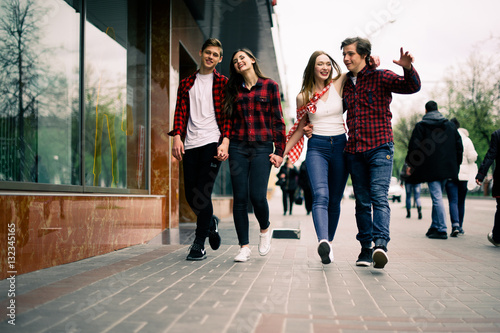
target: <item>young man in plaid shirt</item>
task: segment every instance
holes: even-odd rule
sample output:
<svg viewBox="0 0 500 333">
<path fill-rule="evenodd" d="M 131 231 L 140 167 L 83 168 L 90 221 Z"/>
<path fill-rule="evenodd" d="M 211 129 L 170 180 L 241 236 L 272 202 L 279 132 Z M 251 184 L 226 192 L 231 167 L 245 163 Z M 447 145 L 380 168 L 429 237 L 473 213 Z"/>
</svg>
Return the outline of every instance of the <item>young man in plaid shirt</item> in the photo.
<svg viewBox="0 0 500 333">
<path fill-rule="evenodd" d="M 229 136 L 229 125 L 228 120 L 223 111 L 223 91 L 228 79 L 214 69 L 222 60 L 223 51 L 221 42 L 214 38 L 209 38 L 203 45 L 199 53 L 201 61 L 199 70 L 181 81 L 178 89 L 173 130 L 168 134 L 173 137 L 172 156 L 183 163 L 185 192 L 187 201 L 197 217 L 197 223 L 194 241 L 187 256 L 186 260 L 202 260 L 206 258 L 206 252 L 204 248 L 205 240 L 208 236 L 211 249 L 216 250 L 220 247 L 221 240 L 218 231 L 218 218 L 213 215 L 213 208 L 211 197 L 214 184 L 221 162 L 228 158 Z"/>
<path fill-rule="evenodd" d="M 378 70 L 370 68 L 367 64 L 371 51 L 371 44 L 367 39 L 357 37 L 345 39 L 340 46 L 342 47 L 344 63 L 349 71 L 343 92 L 344 104 L 344 109 L 347 113 L 348 140 L 345 150 L 348 167 L 351 176 L 356 202 L 356 220 L 358 228 L 357 240 L 361 243 L 362 249 L 355 265 L 362 266 L 368 266 L 373 262 L 374 268 L 383 268 L 388 261 L 387 250 L 387 244 L 389 240 L 390 209 L 388 199 L 388 191 L 392 174 L 393 158 L 394 153 L 392 128 L 391 124 L 392 114 L 389 106 L 392 99 L 392 93 L 409 94 L 414 93 L 420 90 L 421 84 L 419 76 L 412 64 L 414 56 L 400 48 L 400 60 L 394 60 L 395 64 L 403 67 L 404 76 L 400 76 L 389 70 Z"/>
</svg>

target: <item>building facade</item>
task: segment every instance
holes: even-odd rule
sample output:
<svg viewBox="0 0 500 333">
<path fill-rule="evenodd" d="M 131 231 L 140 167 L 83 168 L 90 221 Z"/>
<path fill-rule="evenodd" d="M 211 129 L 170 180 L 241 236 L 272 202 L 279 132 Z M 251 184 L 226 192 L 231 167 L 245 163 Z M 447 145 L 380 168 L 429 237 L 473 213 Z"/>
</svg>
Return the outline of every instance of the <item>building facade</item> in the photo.
<svg viewBox="0 0 500 333">
<path fill-rule="evenodd" d="M 0 0 L 0 62 L 2 66 L 0 104 L 0 278 L 79 260 L 133 245 L 147 242 L 165 230 L 178 228 L 179 222 L 193 221 L 193 214 L 183 200 L 182 167 L 171 155 L 171 139 L 168 134 L 173 119 L 178 83 L 197 69 L 199 49 L 205 39 L 212 37 L 220 39 L 224 46 L 224 60 L 216 69 L 228 76 L 230 55 L 238 48 L 247 47 L 256 54 L 265 73 L 277 81 L 282 88 L 275 46 L 277 28 L 273 18 L 274 1 L 264 0 Z M 221 170 L 214 194 L 215 207 L 220 215 L 230 214 L 231 194 L 227 165 Z"/>
</svg>

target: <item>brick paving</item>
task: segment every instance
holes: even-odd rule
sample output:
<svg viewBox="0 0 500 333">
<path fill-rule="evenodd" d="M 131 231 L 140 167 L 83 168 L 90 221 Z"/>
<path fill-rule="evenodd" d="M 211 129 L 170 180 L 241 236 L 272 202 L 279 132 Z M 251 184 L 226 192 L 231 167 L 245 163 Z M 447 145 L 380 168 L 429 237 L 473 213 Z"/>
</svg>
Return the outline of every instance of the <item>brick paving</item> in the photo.
<svg viewBox="0 0 500 333">
<path fill-rule="evenodd" d="M 404 203 L 391 203 L 391 241 L 389 245 L 389 262 L 384 270 L 354 266 L 361 247 L 355 239 L 354 199 L 345 199 L 342 205 L 342 214 L 334 245 L 335 261 L 329 265 L 322 265 L 316 252 L 317 245 L 311 216 L 307 216 L 303 206 L 295 206 L 293 216 L 282 216 L 281 193 L 277 190 L 270 201 L 272 228 L 300 228 L 300 239 L 273 239 L 272 251 L 264 258 L 257 253 L 258 226 L 251 214 L 251 233 L 252 257 L 248 263 L 235 263 L 233 259 L 238 249 L 232 218 L 221 219 L 220 230 L 223 243 L 218 251 L 207 249 L 208 259 L 198 262 L 185 261 L 187 250 L 193 238 L 193 225 L 183 225 L 180 230 L 167 231 L 150 242 L 97 257 L 18 276 L 16 280 L 16 326 L 11 326 L 5 319 L 0 325 L 0 332 L 170 332 L 174 333 L 207 332 L 304 333 L 341 332 L 500 332 L 500 248 L 493 247 L 486 239 L 486 234 L 491 230 L 495 204 L 491 199 L 468 199 L 464 227 L 466 234 L 462 237 L 439 240 L 426 239 L 425 234 L 430 224 L 430 199 L 424 198 L 423 220 L 405 219 Z M 6 318 L 9 282 L 3 279 L 0 283 L 0 297 L 2 319 Z"/>
</svg>

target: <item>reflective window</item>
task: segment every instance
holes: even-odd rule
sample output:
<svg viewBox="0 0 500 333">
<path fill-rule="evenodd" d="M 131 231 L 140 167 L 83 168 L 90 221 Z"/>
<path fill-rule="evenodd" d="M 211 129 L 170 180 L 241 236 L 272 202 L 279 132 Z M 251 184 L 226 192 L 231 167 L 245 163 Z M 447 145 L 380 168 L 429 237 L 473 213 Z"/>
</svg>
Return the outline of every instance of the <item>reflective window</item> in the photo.
<svg viewBox="0 0 500 333">
<path fill-rule="evenodd" d="M 0 0 L 0 133 L 0 189 L 3 184 L 23 183 L 23 188 L 39 189 L 34 183 L 42 184 L 83 186 L 82 191 L 89 192 L 112 188 L 134 190 L 147 188 L 147 156 L 148 64 L 147 60 L 149 0 Z M 86 10 L 85 21 L 81 32 L 82 8 Z"/>
<path fill-rule="evenodd" d="M 10 181 L 61 184 L 80 184 L 79 134 L 80 128 L 79 103 L 79 35 L 80 15 L 74 7 L 72 2 L 36 0 L 12 1 L 0 0 L 0 90 L 0 181 Z"/>
<path fill-rule="evenodd" d="M 146 151 L 145 133 L 146 123 L 146 28 L 146 7 L 143 2 L 128 0 L 90 0 L 86 2 L 87 20 L 85 27 L 85 127 L 84 131 L 85 145 L 85 185 L 103 187 L 132 188 L 145 188 L 144 164 Z"/>
</svg>

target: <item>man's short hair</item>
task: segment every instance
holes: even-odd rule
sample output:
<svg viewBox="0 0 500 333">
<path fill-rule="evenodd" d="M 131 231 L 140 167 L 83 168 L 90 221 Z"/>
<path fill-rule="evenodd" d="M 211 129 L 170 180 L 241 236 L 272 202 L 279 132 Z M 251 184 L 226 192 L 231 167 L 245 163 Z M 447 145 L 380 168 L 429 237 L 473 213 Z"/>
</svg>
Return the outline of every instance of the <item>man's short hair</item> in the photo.
<svg viewBox="0 0 500 333">
<path fill-rule="evenodd" d="M 425 108 L 426 112 L 436 111 L 438 110 L 438 106 L 436 102 L 431 100 L 432 101 L 428 101 L 425 105 Z"/>
<path fill-rule="evenodd" d="M 208 46 L 212 46 L 219 47 L 220 49 L 220 55 L 222 58 L 223 52 L 222 44 L 218 39 L 214 38 L 210 38 L 206 40 L 202 46 L 201 51 L 203 52 Z"/>
<path fill-rule="evenodd" d="M 363 56 L 366 55 L 367 59 L 370 57 L 371 53 L 371 44 L 369 40 L 365 38 L 359 37 L 349 37 L 351 38 L 347 38 L 342 42 L 341 46 L 341 50 L 342 49 L 346 46 L 357 43 L 356 44 L 356 51 L 359 55 Z"/>
</svg>

